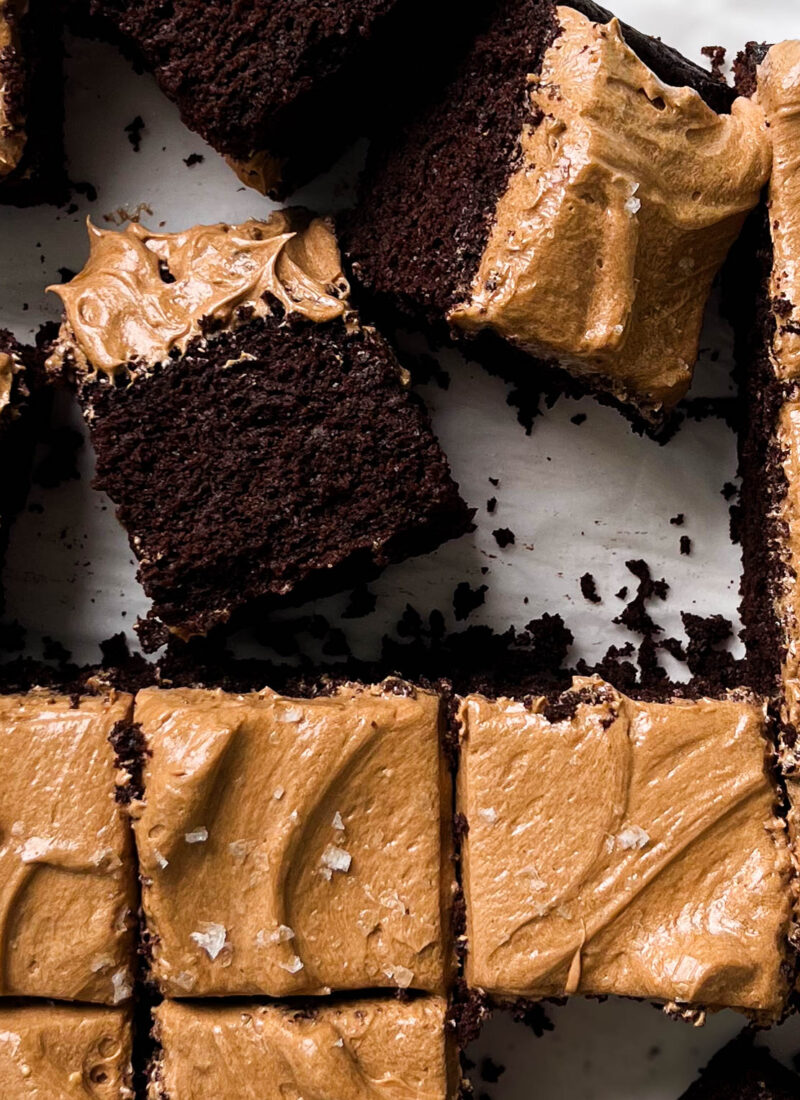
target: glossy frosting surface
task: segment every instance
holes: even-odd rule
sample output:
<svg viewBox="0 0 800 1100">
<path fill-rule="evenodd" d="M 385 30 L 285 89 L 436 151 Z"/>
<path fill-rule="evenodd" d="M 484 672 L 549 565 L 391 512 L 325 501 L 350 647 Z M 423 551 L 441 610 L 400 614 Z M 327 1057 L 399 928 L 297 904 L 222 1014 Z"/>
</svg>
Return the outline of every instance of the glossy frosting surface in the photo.
<svg viewBox="0 0 800 1100">
<path fill-rule="evenodd" d="M 309 1015 L 276 1006 L 243 1005 L 238 1007 L 219 1007 L 209 1004 L 165 1002 L 155 1010 L 156 1024 L 164 1052 L 157 1074 L 162 1088 L 174 1100 L 204 1100 L 211 1095 L 229 1100 L 295 1100 L 448 1100 L 455 1095 L 455 1053 L 445 1039 L 446 1001 L 427 996 L 407 1002 L 364 1000 L 322 1006 Z M 158 1092 L 154 1085 L 151 1096 L 156 1100 Z"/>
<path fill-rule="evenodd" d="M 323 219 L 308 220 L 301 212 L 277 211 L 265 221 L 249 221 L 239 225 L 195 226 L 181 233 L 154 233 L 133 222 L 123 231 L 103 230 L 89 223 L 90 257 L 82 271 L 68 283 L 47 288 L 62 297 L 66 319 L 49 365 L 57 367 L 67 353 L 80 370 L 114 375 L 131 363 L 150 365 L 163 361 L 173 350 L 183 351 L 191 340 L 206 331 L 236 324 L 238 319 L 282 309 L 320 323 L 346 316 L 350 289 L 342 273 L 339 249 L 331 229 Z"/>
<path fill-rule="evenodd" d="M 543 698 L 530 703 L 470 696 L 460 704 L 463 742 L 458 801 L 470 824 L 464 850 L 469 942 L 468 981 L 499 995 L 619 994 L 679 1003 L 734 1007 L 770 1018 L 780 1012 L 786 990 L 782 969 L 790 916 L 789 861 L 784 830 L 775 814 L 776 793 L 765 769 L 764 708 L 751 701 L 731 699 L 646 703 L 630 700 L 600 680 L 575 680 L 574 689 L 591 693 L 570 718 L 548 722 Z"/>
<path fill-rule="evenodd" d="M 132 1100 L 131 1069 L 132 1028 L 129 1012 L 121 1010 L 37 1003 L 9 1006 L 0 1003 L 0 1094 L 8 1100 L 21 1100 L 28 1097 L 45 1100 Z"/>
<path fill-rule="evenodd" d="M 761 109 L 749 100 L 737 100 L 730 115 L 717 115 L 693 89 L 663 84 L 625 44 L 618 21 L 597 25 L 572 8 L 558 8 L 562 32 L 545 54 L 541 74 L 530 78 L 531 123 L 521 135 L 520 162 L 496 208 L 494 224 L 468 298 L 450 313 L 451 324 L 472 333 L 487 328 L 544 358 L 555 358 L 575 373 L 598 377 L 616 396 L 655 408 L 672 405 L 687 391 L 697 353 L 700 326 L 711 283 L 769 173 L 771 154 Z"/>
<path fill-rule="evenodd" d="M 774 257 L 770 291 L 773 300 L 781 303 L 780 313 L 776 309 L 776 330 L 773 347 L 773 360 L 778 378 L 795 379 L 800 375 L 800 41 L 786 41 L 774 45 L 759 68 L 757 98 L 764 110 L 769 126 L 769 135 L 773 148 L 773 168 L 769 191 L 769 213 Z"/>
<path fill-rule="evenodd" d="M 154 944 L 153 972 L 167 994 L 178 997 L 229 994 L 282 996 L 379 987 L 408 987 L 439 993 L 445 985 L 452 869 L 450 860 L 448 782 L 439 749 L 439 700 L 429 693 L 402 694 L 346 687 L 336 695 L 308 700 L 284 698 L 269 691 L 237 696 L 209 690 L 146 690 L 137 695 L 136 714 L 148 742 L 144 806 L 135 807 L 135 831 L 144 883 L 143 901 Z"/>
<path fill-rule="evenodd" d="M 116 723 L 130 718 L 132 697 L 111 692 L 99 696 L 83 697 L 76 708 L 69 698 L 37 690 L 26 694 L 0 696 L 0 996 L 20 995 L 116 1004 L 126 1000 L 131 992 L 132 928 L 136 905 L 135 878 L 129 825 L 115 798 L 116 767 L 108 737 Z"/>
</svg>

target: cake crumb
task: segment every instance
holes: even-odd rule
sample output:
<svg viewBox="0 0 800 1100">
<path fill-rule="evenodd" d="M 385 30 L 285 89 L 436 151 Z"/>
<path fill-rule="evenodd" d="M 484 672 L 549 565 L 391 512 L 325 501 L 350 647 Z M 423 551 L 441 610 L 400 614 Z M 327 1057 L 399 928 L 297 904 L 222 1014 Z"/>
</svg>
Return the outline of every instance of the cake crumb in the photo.
<svg viewBox="0 0 800 1100">
<path fill-rule="evenodd" d="M 124 127 L 124 131 L 135 153 L 140 151 L 142 140 L 142 134 L 145 127 L 145 122 L 141 116 L 137 115 L 133 120 Z"/>
<path fill-rule="evenodd" d="M 491 532 L 501 550 L 506 548 L 506 547 L 515 543 L 515 535 L 513 531 L 508 528 L 499 528 Z"/>
<path fill-rule="evenodd" d="M 691 540 L 686 534 L 680 537 L 680 553 L 687 556 L 691 554 L 692 546 Z"/>
<path fill-rule="evenodd" d="M 485 603 L 485 594 L 488 590 L 488 585 L 481 585 L 474 589 L 466 582 L 460 582 L 454 592 L 452 602 L 456 621 L 463 621 L 475 610 Z"/>
<path fill-rule="evenodd" d="M 492 497 L 487 500 L 486 505 L 486 509 L 489 514 L 494 514 L 497 504 L 497 497 Z"/>
<path fill-rule="evenodd" d="M 585 422 L 587 418 L 587 414 L 582 412 L 574 415 L 570 419 L 572 423 L 579 426 Z"/>
<path fill-rule="evenodd" d="M 197 164 L 203 163 L 205 159 L 204 155 L 197 153 L 192 153 L 182 160 L 187 167 L 191 167 Z"/>
<path fill-rule="evenodd" d="M 598 604 L 602 602 L 601 598 L 597 591 L 595 579 L 592 574 L 587 572 L 580 579 L 580 586 L 583 597 L 589 602 L 594 604 Z"/>
<path fill-rule="evenodd" d="M 685 513 L 679 513 L 672 517 L 671 517 L 669 521 L 671 525 L 679 527 L 684 525 L 685 519 Z"/>
</svg>

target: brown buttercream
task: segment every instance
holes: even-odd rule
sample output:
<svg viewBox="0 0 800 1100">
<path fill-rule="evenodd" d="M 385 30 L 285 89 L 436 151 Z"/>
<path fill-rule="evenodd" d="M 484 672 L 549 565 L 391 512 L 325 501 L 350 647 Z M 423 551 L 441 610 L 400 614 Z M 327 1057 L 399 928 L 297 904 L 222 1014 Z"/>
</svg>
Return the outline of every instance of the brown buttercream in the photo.
<svg viewBox="0 0 800 1100">
<path fill-rule="evenodd" d="M 486 328 L 544 358 L 555 358 L 576 374 L 589 376 L 620 398 L 655 408 L 674 405 L 689 387 L 707 298 L 713 279 L 769 174 L 771 156 L 761 109 L 747 99 L 736 100 L 730 115 L 717 115 L 692 88 L 667 86 L 656 77 L 624 42 L 618 21 L 597 25 L 572 8 L 558 7 L 561 34 L 545 54 L 541 74 L 530 78 L 531 124 L 522 132 L 519 164 L 497 206 L 495 220 L 468 299 L 451 310 L 450 323 L 471 333 Z"/>
<path fill-rule="evenodd" d="M 778 518 L 782 533 L 780 546 L 775 550 L 781 554 L 784 568 L 782 572 L 775 611 L 782 633 L 783 654 L 781 667 L 783 692 L 782 717 L 790 725 L 800 727 L 800 591 L 798 591 L 797 578 L 800 574 L 800 402 L 788 401 L 782 407 L 777 420 L 776 439 L 786 481 L 786 490 L 778 507 Z"/>
<path fill-rule="evenodd" d="M 41 1100 L 133 1100 L 131 1067 L 132 1027 L 129 1011 L 77 1006 L 29 1003 L 0 1007 L 0 1095 L 9 1100 L 31 1097 Z"/>
<path fill-rule="evenodd" d="M 776 793 L 765 768 L 764 706 L 744 698 L 656 703 L 631 700 L 598 679 L 575 679 L 572 690 L 591 693 L 570 718 L 550 723 L 542 697 L 525 703 L 470 695 L 459 705 L 463 740 L 457 804 L 469 823 L 463 854 L 469 952 L 466 972 L 469 983 L 502 997 L 615 994 L 710 1007 L 732 1007 L 770 1020 L 781 1013 L 787 989 L 782 971 L 790 922 L 789 861 L 785 830 L 775 813 Z"/>
<path fill-rule="evenodd" d="M 20 365 L 13 356 L 5 352 L 0 352 L 0 415 L 2 415 L 4 410 L 10 405 L 14 378 L 17 373 L 22 369 Z"/>
<path fill-rule="evenodd" d="M 279 184 L 281 180 L 284 162 L 265 151 L 253 153 L 247 160 L 238 160 L 229 156 L 224 157 L 227 163 L 242 182 L 265 196 Z"/>
<path fill-rule="evenodd" d="M 153 974 L 168 996 L 321 994 L 329 991 L 389 987 L 442 992 L 449 972 L 448 912 L 453 884 L 450 858 L 448 777 L 439 749 L 439 700 L 431 693 L 398 694 L 380 687 L 362 689 L 350 686 L 327 698 L 288 699 L 268 691 L 240 696 L 211 690 L 145 690 L 137 696 L 135 715 L 147 740 L 144 805 L 134 806 L 136 840 L 144 882 L 143 905 L 153 940 Z"/>
<path fill-rule="evenodd" d="M 154 233 L 134 222 L 121 232 L 101 229 L 89 223 L 90 257 L 82 271 L 68 283 L 47 288 L 62 297 L 66 316 L 57 347 L 48 365 L 57 368 L 67 353 L 80 369 L 113 375 L 131 363 L 155 364 L 167 358 L 171 350 L 181 351 L 206 328 L 231 327 L 240 318 L 263 315 L 277 308 L 323 323 L 347 315 L 349 286 L 342 272 L 339 250 L 332 230 L 324 219 L 308 219 L 301 211 L 276 211 L 267 221 L 193 227 L 181 233 Z"/>
<path fill-rule="evenodd" d="M 800 41 L 786 41 L 773 46 L 758 69 L 758 89 L 756 97 L 766 115 L 773 152 L 773 168 L 769 191 L 769 212 L 774 256 L 770 290 L 772 300 L 781 302 L 780 312 L 776 311 L 776 330 L 773 342 L 773 359 L 776 375 L 782 379 L 794 379 L 800 376 Z"/>
<path fill-rule="evenodd" d="M 210 1096 L 234 1100 L 287 1100 L 298 1096 L 305 1100 L 450 1100 L 455 1097 L 458 1077 L 454 1043 L 446 1038 L 446 1001 L 425 996 L 404 1003 L 388 1000 L 361 1000 L 348 1003 L 322 1005 L 311 1014 L 284 1007 L 248 1004 L 225 1008 L 211 1004 L 165 1002 L 155 1009 L 156 1033 L 162 1047 L 161 1059 L 155 1068 L 149 1096 L 154 1100 L 165 1094 L 178 1100 L 206 1100 Z"/>
<path fill-rule="evenodd" d="M 36 689 L 28 694 L 0 696 L 0 996 L 21 995 L 114 1004 L 127 1000 L 131 992 L 132 930 L 136 901 L 134 864 L 129 826 L 115 798 L 116 769 L 109 737 L 116 723 L 131 717 L 132 697 L 112 692 L 81 699 L 77 705 L 69 698 Z"/>
<path fill-rule="evenodd" d="M 0 180 L 12 172 L 18 165 L 23 154 L 27 138 L 24 126 L 19 118 L 12 117 L 9 109 L 7 88 L 0 68 Z M 18 55 L 20 44 L 18 30 L 19 20 L 27 9 L 27 0 L 0 0 L 0 55 L 5 59 Z"/>
</svg>

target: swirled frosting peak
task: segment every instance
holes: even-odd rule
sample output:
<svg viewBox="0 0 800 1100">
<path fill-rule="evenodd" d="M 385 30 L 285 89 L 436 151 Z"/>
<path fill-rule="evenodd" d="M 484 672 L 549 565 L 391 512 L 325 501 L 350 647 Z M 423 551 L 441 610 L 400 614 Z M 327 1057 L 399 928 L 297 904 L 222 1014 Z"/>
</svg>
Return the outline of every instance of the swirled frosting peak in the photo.
<svg viewBox="0 0 800 1100">
<path fill-rule="evenodd" d="M 450 313 L 451 324 L 472 333 L 487 329 L 543 358 L 552 359 L 645 409 L 673 405 L 689 386 L 706 301 L 714 277 L 769 174 L 771 155 L 761 109 L 750 100 L 738 99 L 729 115 L 717 115 L 692 88 L 667 86 L 628 48 L 617 20 L 599 25 L 571 7 L 558 7 L 561 32 L 544 56 L 541 73 L 530 77 L 531 123 L 521 135 L 519 163 L 496 207 L 492 229 L 468 295 Z"/>
<path fill-rule="evenodd" d="M 340 255 L 333 232 L 326 222 L 292 210 L 277 212 L 264 222 L 252 220 L 238 225 L 199 225 L 178 233 L 155 233 L 133 222 L 123 232 L 104 230 L 89 223 L 90 256 L 83 270 L 67 284 L 48 287 L 64 302 L 66 319 L 51 366 L 69 352 L 79 368 L 113 374 L 131 364 L 154 364 L 163 360 L 174 350 L 183 351 L 191 340 L 206 332 L 236 324 L 238 318 L 282 310 L 322 323 L 344 316 L 348 310 L 349 286 L 342 273 Z"/>
</svg>

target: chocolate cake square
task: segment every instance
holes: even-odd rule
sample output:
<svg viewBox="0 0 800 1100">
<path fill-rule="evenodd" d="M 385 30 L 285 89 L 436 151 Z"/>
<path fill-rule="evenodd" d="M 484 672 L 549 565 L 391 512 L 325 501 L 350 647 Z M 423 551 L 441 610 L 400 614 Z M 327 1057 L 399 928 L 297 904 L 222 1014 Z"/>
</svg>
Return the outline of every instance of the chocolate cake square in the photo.
<svg viewBox="0 0 800 1100">
<path fill-rule="evenodd" d="M 155 1034 L 160 1050 L 150 1072 L 154 1094 L 167 1100 L 200 1100 L 212 1096 L 233 1100 L 244 1100 L 257 1094 L 261 1100 L 284 1100 L 289 1096 L 334 1096 L 338 1098 L 390 1097 L 394 1100 L 456 1100 L 459 1082 L 458 1060 L 452 1029 L 448 1026 L 446 1000 L 434 997 L 418 997 L 405 1002 L 371 999 L 326 1002 L 311 1010 L 244 1002 L 234 1005 L 165 1001 L 155 1009 Z"/>
<path fill-rule="evenodd" d="M 717 1053 L 698 1078 L 682 1096 L 679 1100 L 795 1100 L 800 1094 L 800 1078 L 775 1060 L 766 1048 L 754 1046 L 752 1033 L 744 1033 Z"/>
<path fill-rule="evenodd" d="M 571 690 L 559 696 L 519 699 L 467 696 L 459 704 L 462 749 L 456 802 L 469 827 L 462 845 L 462 868 L 466 905 L 467 981 L 498 999 L 621 995 L 662 1002 L 678 1013 L 698 1015 L 705 1009 L 734 1008 L 763 1021 L 780 1017 L 786 1003 L 791 912 L 790 862 L 784 825 L 777 815 L 778 791 L 766 767 L 765 704 L 742 690 L 721 698 L 631 699 L 597 678 L 574 678 Z"/>
<path fill-rule="evenodd" d="M 90 228 L 91 256 L 82 273 L 56 290 L 66 305 L 66 320 L 49 365 L 75 376 L 97 458 L 96 486 L 110 495 L 139 562 L 139 579 L 153 602 L 153 619 L 184 639 L 203 634 L 258 599 L 261 607 L 288 599 L 299 601 L 360 583 L 389 563 L 426 551 L 471 529 L 472 513 L 461 500 L 426 413 L 387 343 L 352 310 L 336 241 L 327 223 L 298 211 L 280 211 L 264 222 L 196 227 L 177 234 L 153 233 L 134 223 L 121 233 Z M 163 627 L 143 639 L 151 648 L 163 640 Z"/>
<path fill-rule="evenodd" d="M 344 249 L 350 271 L 380 311 L 424 324 L 491 368 L 524 385 L 573 393 L 592 392 L 627 409 L 639 425 L 655 429 L 689 388 L 706 303 L 713 280 L 769 174 L 770 156 L 762 112 L 749 100 L 734 101 L 727 86 L 659 42 L 639 34 L 587 0 L 557 5 L 547 0 L 502 0 L 487 6 L 487 20 L 456 74 L 400 134 L 393 131 L 373 143 L 361 184 L 358 207 L 342 219 Z"/>
<path fill-rule="evenodd" d="M 0 329 L 0 468 L 3 472 L 0 478 L 0 565 L 5 552 L 11 520 L 23 503 L 26 495 L 34 443 L 34 432 L 32 426 L 30 382 L 30 352 L 19 344 L 10 332 Z M 2 589 L 0 589 L 0 608 L 3 601 Z"/>
<path fill-rule="evenodd" d="M 45 0 L 0 0 L 0 203 L 23 205 L 45 202 L 59 203 L 66 197 L 67 191 L 63 146 L 63 108 L 61 23 L 58 5 Z"/>
<path fill-rule="evenodd" d="M 130 724 L 133 697 L 109 690 L 79 697 L 61 695 L 39 687 L 25 694 L 0 694 L 0 996 L 42 997 L 116 1005 L 128 999 L 132 991 L 133 933 L 137 904 L 133 849 L 129 824 L 117 799 L 115 755 L 109 740 Z"/>
<path fill-rule="evenodd" d="M 452 973 L 449 914 L 454 885 L 450 832 L 450 778 L 440 750 L 440 703 L 437 695 L 395 682 L 371 687 L 344 685 L 332 695 L 306 699 L 282 697 L 269 690 L 244 695 L 204 689 L 148 689 L 138 693 L 134 715 L 144 737 L 143 802 L 132 801 L 152 975 L 165 995 L 178 998 L 226 995 L 279 997 L 381 988 L 443 992 Z"/>
<path fill-rule="evenodd" d="M 357 135 L 373 125 L 389 126 L 399 106 L 419 94 L 420 85 L 440 70 L 476 4 L 473 0 L 440 0 L 433 6 L 422 0 L 350 0 L 346 3 L 314 0 L 253 0 L 245 6 L 225 0 L 174 0 L 168 5 L 158 0 L 84 0 L 101 30 L 122 43 L 137 61 L 152 71 L 162 91 L 178 105 L 183 121 L 225 156 L 244 183 L 279 199 L 330 165 Z"/>
<path fill-rule="evenodd" d="M 132 1029 L 129 1011 L 118 1009 L 34 1002 L 0 1002 L 0 1094 L 11 1100 L 28 1096 L 43 1100 L 81 1100 L 89 1095 L 100 1100 L 133 1100 L 131 1067 Z"/>
</svg>

